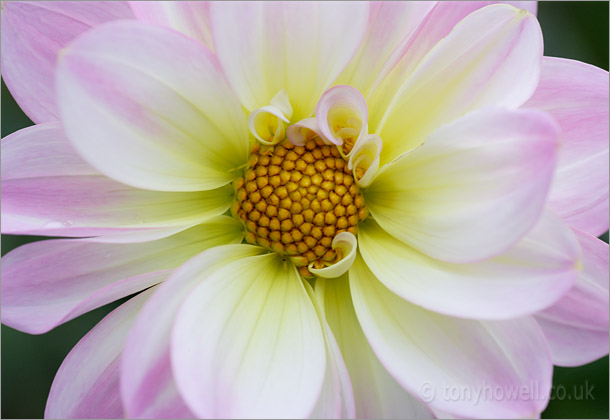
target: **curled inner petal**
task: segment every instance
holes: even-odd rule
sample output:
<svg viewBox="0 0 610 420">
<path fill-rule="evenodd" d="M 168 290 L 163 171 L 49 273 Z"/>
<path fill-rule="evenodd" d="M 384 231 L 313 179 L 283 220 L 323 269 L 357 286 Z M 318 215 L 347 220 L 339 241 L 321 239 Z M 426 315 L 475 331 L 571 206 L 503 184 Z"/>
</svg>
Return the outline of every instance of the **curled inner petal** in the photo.
<svg viewBox="0 0 610 420">
<path fill-rule="evenodd" d="M 352 170 L 355 181 L 360 187 L 364 188 L 371 184 L 379 168 L 380 155 L 383 144 L 381 139 L 378 135 L 373 134 L 363 137 L 361 141 L 357 143 L 349 157 L 348 165 L 348 169 Z"/>
<path fill-rule="evenodd" d="M 284 139 L 286 134 L 286 127 L 293 112 L 286 91 L 282 89 L 271 99 L 270 104 L 254 111 L 250 114 L 248 120 L 249 128 L 254 137 L 262 143 L 266 145 L 275 145 Z"/>
<path fill-rule="evenodd" d="M 308 267 L 311 272 L 318 277 L 331 278 L 335 278 L 344 274 L 351 266 L 355 260 L 357 247 L 357 238 L 351 233 L 347 231 L 336 235 L 332 242 L 332 247 L 338 258 L 327 267 L 319 269 L 314 268 L 314 264 L 312 262 Z"/>
<path fill-rule="evenodd" d="M 304 146 L 308 140 L 314 139 L 318 137 L 327 144 L 333 144 L 325 139 L 320 132 L 315 117 L 311 117 L 302 120 L 288 127 L 286 135 L 288 139 L 296 146 Z"/>
<path fill-rule="evenodd" d="M 254 137 L 262 143 L 266 145 L 273 145 L 278 143 L 285 138 L 286 124 L 288 121 L 284 116 L 280 110 L 272 106 L 266 106 L 251 113 L 248 120 L 249 128 Z"/>
<path fill-rule="evenodd" d="M 349 156 L 356 144 L 367 132 L 368 110 L 366 102 L 361 93 L 353 87 L 341 85 L 330 89 L 323 95 L 318 103 L 316 110 L 316 121 L 321 133 L 330 141 L 335 144 L 342 147 L 339 148 L 344 156 Z"/>
</svg>

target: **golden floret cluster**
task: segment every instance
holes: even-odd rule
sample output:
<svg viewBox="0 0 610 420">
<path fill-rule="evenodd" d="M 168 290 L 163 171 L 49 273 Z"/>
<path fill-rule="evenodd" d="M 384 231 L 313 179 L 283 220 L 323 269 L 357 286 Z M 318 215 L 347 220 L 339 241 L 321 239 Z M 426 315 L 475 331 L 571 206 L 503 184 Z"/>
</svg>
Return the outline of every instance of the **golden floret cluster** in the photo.
<svg viewBox="0 0 610 420">
<path fill-rule="evenodd" d="M 248 166 L 243 176 L 234 182 L 236 198 L 231 210 L 233 215 L 242 221 L 246 228 L 246 241 L 290 257 L 303 276 L 311 276 L 307 267 L 311 262 L 315 268 L 323 268 L 342 258 L 331 246 L 333 238 L 338 234 L 346 231 L 357 234 L 357 224 L 367 216 L 363 197 L 344 159 L 340 154 L 336 146 L 326 144 L 318 138 L 307 140 L 304 146 L 296 146 L 287 140 L 275 146 L 265 146 L 258 143 L 252 149 Z"/>
</svg>

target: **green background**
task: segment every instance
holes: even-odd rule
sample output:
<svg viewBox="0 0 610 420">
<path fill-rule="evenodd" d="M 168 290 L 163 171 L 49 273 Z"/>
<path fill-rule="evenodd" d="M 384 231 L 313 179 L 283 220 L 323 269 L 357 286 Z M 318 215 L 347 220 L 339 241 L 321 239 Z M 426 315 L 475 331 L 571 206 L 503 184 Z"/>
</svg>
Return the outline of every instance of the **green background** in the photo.
<svg viewBox="0 0 610 420">
<path fill-rule="evenodd" d="M 1 384 L 2 418 L 39 418 L 43 416 L 46 398 L 55 373 L 65 356 L 77 341 L 118 303 L 115 303 L 91 312 L 65 324 L 46 334 L 35 336 L 24 334 L 2 325 L 1 340 Z M 538 15 L 545 39 L 545 55 L 576 59 L 608 69 L 608 2 L 540 2 Z M 548 407 L 542 416 L 548 418 L 608 418 L 608 356 L 596 362 L 577 368 L 556 368 L 554 376 L 555 391 Z M 1 115 L 1 136 L 5 136 L 32 123 L 20 110 L 2 82 Z M 4 235 L 2 239 L 2 255 L 21 244 L 40 238 L 10 236 Z M 608 241 L 607 233 L 603 238 Z M 590 393 L 586 399 L 588 389 Z"/>
</svg>

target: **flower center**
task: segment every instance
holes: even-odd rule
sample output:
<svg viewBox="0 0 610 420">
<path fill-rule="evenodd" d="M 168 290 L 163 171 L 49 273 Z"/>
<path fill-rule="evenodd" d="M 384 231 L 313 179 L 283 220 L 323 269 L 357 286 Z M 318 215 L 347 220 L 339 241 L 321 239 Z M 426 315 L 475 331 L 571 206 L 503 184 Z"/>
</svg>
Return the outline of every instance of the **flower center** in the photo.
<svg viewBox="0 0 610 420">
<path fill-rule="evenodd" d="M 342 258 L 341 251 L 331 247 L 333 238 L 340 233 L 346 231 L 356 235 L 358 223 L 369 214 L 364 206 L 364 200 L 359 188 L 336 146 L 325 144 L 319 137 L 305 141 L 304 146 L 296 146 L 287 140 L 273 146 L 261 146 L 258 142 L 252 149 L 248 167 L 243 176 L 235 181 L 236 198 L 231 210 L 233 215 L 244 223 L 247 231 L 245 238 L 247 242 L 261 246 L 289 257 L 305 277 L 312 276 L 307 267 L 312 262 L 314 268 L 322 268 L 333 264 Z"/>
</svg>

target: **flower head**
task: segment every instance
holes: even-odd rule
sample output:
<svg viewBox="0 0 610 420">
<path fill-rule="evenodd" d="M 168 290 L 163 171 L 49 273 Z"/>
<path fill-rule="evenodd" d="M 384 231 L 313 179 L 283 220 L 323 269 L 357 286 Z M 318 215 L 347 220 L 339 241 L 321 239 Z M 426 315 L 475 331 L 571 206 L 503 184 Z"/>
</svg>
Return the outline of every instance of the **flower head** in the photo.
<svg viewBox="0 0 610 420">
<path fill-rule="evenodd" d="M 101 321 L 68 355 L 51 388 L 46 414 L 50 417 L 402 417 L 406 416 L 523 417 L 539 415 L 548 402 L 553 364 L 569 365 L 587 362 L 608 352 L 608 246 L 592 236 L 607 230 L 608 72 L 575 62 L 542 57 L 542 35 L 534 14 L 507 4 L 408 2 L 291 2 L 133 2 L 131 12 L 120 2 L 108 6 L 126 20 L 107 21 L 98 4 L 76 3 L 56 10 L 20 3 L 3 6 L 3 40 L 12 47 L 3 56 L 12 90 L 37 124 L 2 140 L 3 232 L 70 237 L 26 245 L 5 256 L 1 297 L 3 323 L 37 334 L 104 304 L 140 292 Z M 43 102 L 25 88 L 16 69 L 29 66 L 37 55 L 21 52 L 19 43 L 41 47 L 51 57 L 41 74 L 28 75 L 44 82 Z M 46 43 L 16 34 L 33 24 L 22 12 L 30 7 L 56 23 L 67 19 L 79 23 L 47 31 Z M 517 398 L 444 398 L 448 389 L 520 391 Z M 591 163 L 590 184 L 578 189 L 570 175 Z M 576 335 L 583 337 L 584 356 L 562 340 Z M 573 311 L 583 300 L 592 303 L 584 316 Z"/>
</svg>

